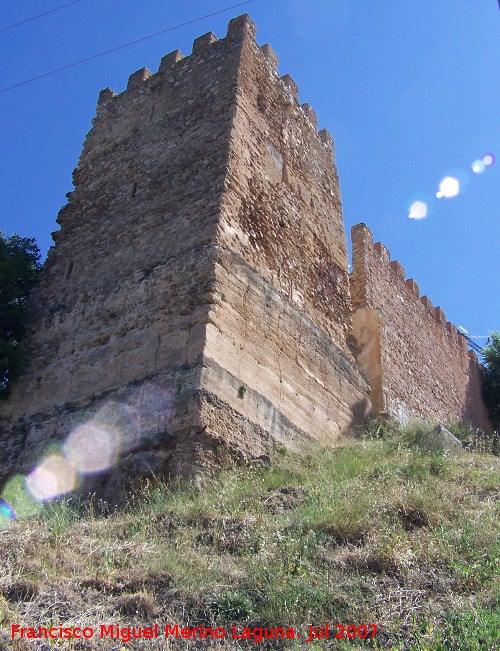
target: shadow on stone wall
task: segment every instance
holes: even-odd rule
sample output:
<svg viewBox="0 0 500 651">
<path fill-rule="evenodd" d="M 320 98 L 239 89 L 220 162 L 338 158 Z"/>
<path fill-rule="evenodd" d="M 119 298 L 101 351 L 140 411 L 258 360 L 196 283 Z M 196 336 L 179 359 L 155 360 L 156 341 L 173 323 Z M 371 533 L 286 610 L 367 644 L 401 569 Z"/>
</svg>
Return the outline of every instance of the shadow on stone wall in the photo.
<svg viewBox="0 0 500 651">
<path fill-rule="evenodd" d="M 350 429 L 360 425 L 366 420 L 367 416 L 371 414 L 371 405 L 369 400 L 366 396 L 356 402 L 352 407 L 352 417 L 348 429 Z"/>
<path fill-rule="evenodd" d="M 469 358 L 469 379 L 467 387 L 465 405 L 463 415 L 464 422 L 470 423 L 486 432 L 492 432 L 493 429 L 489 419 L 488 411 L 484 403 L 482 396 L 482 387 L 484 375 L 484 368 L 478 364 L 475 358 Z"/>
</svg>

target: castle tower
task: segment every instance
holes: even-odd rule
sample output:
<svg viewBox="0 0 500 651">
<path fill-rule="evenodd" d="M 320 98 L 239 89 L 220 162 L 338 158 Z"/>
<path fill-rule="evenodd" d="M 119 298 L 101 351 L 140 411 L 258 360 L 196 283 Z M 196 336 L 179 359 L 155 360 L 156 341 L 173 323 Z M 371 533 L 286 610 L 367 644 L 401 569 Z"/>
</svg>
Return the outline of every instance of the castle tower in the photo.
<svg viewBox="0 0 500 651">
<path fill-rule="evenodd" d="M 118 95 L 107 89 L 100 94 L 96 117 L 73 176 L 75 188 L 57 220 L 61 224 L 33 297 L 35 319 L 27 345 L 31 365 L 1 409 L 9 461 L 3 474 L 34 462 L 51 441 L 62 441 L 87 423 L 102 434 L 113 430 L 127 472 L 175 473 L 200 469 L 225 450 L 245 457 L 269 456 L 277 445 L 297 450 L 318 441 L 328 445 L 357 416 L 366 414 L 368 389 L 345 342 L 352 329 L 346 245 L 332 139 L 326 130 L 318 132 L 316 115 L 308 104 L 299 105 L 297 86 L 289 75 L 278 77 L 276 56 L 270 47 L 256 45 L 254 23 L 245 15 L 232 20 L 223 40 L 210 33 L 195 40 L 192 54 L 184 58 L 178 50 L 164 57 L 156 75 L 143 68 L 130 76 L 126 90 Z"/>
</svg>

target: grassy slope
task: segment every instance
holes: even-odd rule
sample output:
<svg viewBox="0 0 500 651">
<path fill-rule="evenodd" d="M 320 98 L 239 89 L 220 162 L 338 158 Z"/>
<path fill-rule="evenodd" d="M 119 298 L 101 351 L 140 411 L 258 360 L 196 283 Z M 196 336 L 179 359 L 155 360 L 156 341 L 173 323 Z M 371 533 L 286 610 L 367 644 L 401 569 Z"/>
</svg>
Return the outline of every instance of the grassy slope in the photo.
<svg viewBox="0 0 500 651">
<path fill-rule="evenodd" d="M 17 522 L 0 534 L 0 649 L 203 649 L 280 648 L 280 641 L 261 642 L 192 640 L 121 641 L 95 638 L 90 642 L 13 642 L 9 636 L 11 623 L 27 626 L 95 626 L 117 623 L 139 627 L 160 624 L 237 626 L 291 626 L 302 632 L 302 640 L 286 641 L 286 648 L 377 648 L 419 650 L 500 649 L 500 457 L 469 451 L 455 461 L 415 451 L 416 429 L 386 433 L 378 429 L 375 433 L 386 437 L 344 441 L 337 449 L 300 459 L 283 454 L 272 466 L 231 470 L 199 492 L 181 487 L 167 489 L 162 485 L 151 485 L 132 498 L 126 512 L 98 516 L 89 509 L 83 514 L 69 500 L 46 506 L 39 516 Z M 378 623 L 376 640 L 323 640 L 304 644 L 309 624 L 320 625 Z"/>
</svg>

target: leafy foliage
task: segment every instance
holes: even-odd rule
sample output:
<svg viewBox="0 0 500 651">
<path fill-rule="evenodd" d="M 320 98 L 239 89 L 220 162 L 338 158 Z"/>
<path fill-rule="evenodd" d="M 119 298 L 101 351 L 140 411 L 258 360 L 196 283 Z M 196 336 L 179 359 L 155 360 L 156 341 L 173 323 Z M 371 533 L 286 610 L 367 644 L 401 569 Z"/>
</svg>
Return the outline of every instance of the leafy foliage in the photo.
<svg viewBox="0 0 500 651">
<path fill-rule="evenodd" d="M 483 355 L 486 366 L 483 388 L 483 396 L 487 407 L 489 411 L 490 419 L 494 427 L 500 426 L 500 333 L 492 333 L 490 339 L 490 343 L 484 350 Z"/>
<path fill-rule="evenodd" d="M 242 592 L 235 591 L 235 592 L 228 591 L 223 593 L 217 597 L 213 599 L 210 605 L 210 609 L 215 618 L 225 623 L 230 623 L 242 618 L 244 619 L 250 617 L 253 612 L 253 605 L 251 600 L 247 595 Z"/>
<path fill-rule="evenodd" d="M 40 252 L 34 238 L 23 238 L 16 234 L 6 237 L 0 232 L 0 399 L 5 398 L 8 394 L 11 381 L 19 374 L 23 366 L 23 356 L 19 343 L 25 331 L 28 315 L 27 303 L 30 292 L 40 268 Z"/>
</svg>

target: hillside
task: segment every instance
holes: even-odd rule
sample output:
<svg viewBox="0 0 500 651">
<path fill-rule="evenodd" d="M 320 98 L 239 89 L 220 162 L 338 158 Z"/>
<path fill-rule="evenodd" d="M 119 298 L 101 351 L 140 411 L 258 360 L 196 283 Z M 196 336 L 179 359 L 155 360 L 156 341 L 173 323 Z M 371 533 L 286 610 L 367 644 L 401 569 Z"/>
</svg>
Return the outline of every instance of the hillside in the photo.
<svg viewBox="0 0 500 651">
<path fill-rule="evenodd" d="M 11 523 L 0 532 L 1 564 L 0 585 L 1 649 L 28 650 L 245 649 L 305 648 L 309 649 L 484 650 L 500 649 L 500 458 L 492 454 L 489 442 L 468 440 L 469 450 L 456 460 L 428 455 L 417 449 L 421 428 L 389 429 L 374 425 L 333 449 L 298 459 L 284 452 L 274 462 L 228 470 L 197 490 L 151 482 L 130 497 L 128 507 L 111 515 L 100 502 L 84 506 L 74 498 L 46 505 L 38 515 Z M 66 635 L 65 629 L 85 628 L 89 639 L 28 640 L 25 627 L 54 627 L 53 636 Z M 260 639 L 260 628 L 283 627 L 290 639 Z M 199 626 L 217 628 L 220 639 L 199 639 Z M 311 631 L 324 634 L 328 623 L 328 638 L 307 641 Z M 340 623 L 353 639 L 335 639 Z M 144 638 L 127 641 L 128 625 Z M 12 626 L 18 624 L 15 640 L 11 639 Z M 159 637 L 150 639 L 156 623 Z"/>
</svg>

